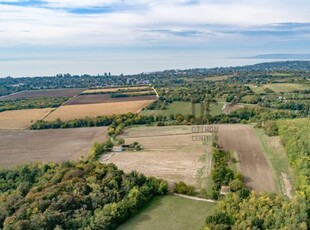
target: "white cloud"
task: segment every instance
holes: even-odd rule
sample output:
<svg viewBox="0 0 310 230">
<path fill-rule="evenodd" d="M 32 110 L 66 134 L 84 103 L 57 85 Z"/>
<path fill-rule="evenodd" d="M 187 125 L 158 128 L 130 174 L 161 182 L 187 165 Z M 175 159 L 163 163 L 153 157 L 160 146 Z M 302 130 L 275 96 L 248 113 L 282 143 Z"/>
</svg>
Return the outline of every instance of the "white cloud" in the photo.
<svg viewBox="0 0 310 230">
<path fill-rule="evenodd" d="M 35 6 L 0 5 L 0 46 L 10 46 L 27 44 L 38 45 L 67 45 L 71 46 L 86 45 L 135 45 L 161 43 L 181 44 L 191 42 L 205 42 L 211 40 L 238 38 L 246 36 L 228 33 L 224 30 L 246 30 L 255 27 L 273 23 L 294 22 L 310 22 L 310 15 L 308 11 L 310 4 L 304 0 L 295 1 L 293 5 L 287 0 L 268 0 L 253 1 L 237 0 L 220 1 L 158 0 L 87 0 L 46 0 L 48 8 L 42 8 Z M 99 14 L 74 14 L 67 11 L 71 9 L 82 8 L 91 8 L 94 7 L 109 7 L 113 10 Z M 186 36 L 191 30 L 197 36 Z M 5 2 L 12 2 L 11 0 Z"/>
<path fill-rule="evenodd" d="M 51 7 L 70 7 L 68 8 L 75 7 L 88 7 L 109 6 L 123 2 L 120 0 L 87 0 L 89 1 L 83 0 L 67 0 L 63 1 L 57 0 L 47 0 L 47 5 Z"/>
</svg>

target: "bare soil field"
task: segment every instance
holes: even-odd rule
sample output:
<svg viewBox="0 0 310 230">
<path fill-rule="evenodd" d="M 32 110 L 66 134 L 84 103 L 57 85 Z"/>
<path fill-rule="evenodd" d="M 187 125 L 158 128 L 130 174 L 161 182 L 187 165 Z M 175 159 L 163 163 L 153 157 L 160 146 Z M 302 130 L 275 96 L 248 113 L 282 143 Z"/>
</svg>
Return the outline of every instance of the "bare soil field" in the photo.
<svg viewBox="0 0 310 230">
<path fill-rule="evenodd" d="M 238 157 L 240 161 L 240 166 L 242 173 L 245 178 L 245 182 L 248 187 L 253 189 L 259 192 L 275 192 L 276 190 L 272 172 L 266 159 L 260 144 L 259 140 L 254 131 L 253 127 L 246 125 L 239 125 L 218 125 L 219 129 L 218 138 L 219 136 L 219 145 L 226 150 L 232 151 L 236 151 L 238 153 Z"/>
<path fill-rule="evenodd" d="M 0 129 L 26 129 L 38 120 L 42 119 L 49 113 L 54 109 L 51 108 L 48 108 L 44 109 L 40 109 L 20 110 L 8 111 L 0 112 Z"/>
<path fill-rule="evenodd" d="M 84 93 L 101 93 L 116 92 L 122 90 L 135 90 L 148 89 L 151 87 L 147 86 L 139 86 L 135 87 L 125 87 L 109 88 L 93 89 L 89 89 L 82 92 Z"/>
<path fill-rule="evenodd" d="M 206 179 L 198 176 L 209 176 L 211 169 L 211 150 L 210 145 L 206 145 L 201 141 L 193 141 L 192 136 L 191 127 L 187 126 L 180 127 L 176 126 L 174 127 L 145 127 L 131 128 L 125 131 L 121 137 L 124 138 L 126 143 L 129 144 L 136 141 L 142 145 L 143 151 L 131 152 L 112 153 L 112 154 L 103 156 L 101 160 L 103 162 L 116 164 L 119 168 L 127 172 L 135 170 L 149 176 L 153 176 L 165 179 L 171 184 L 175 182 L 184 181 L 185 183 L 199 187 L 200 183 L 200 179 Z M 201 173 L 203 169 L 205 173 Z"/>
<path fill-rule="evenodd" d="M 0 100 L 7 100 L 22 99 L 33 98 L 52 97 L 71 97 L 79 94 L 85 90 L 86 89 L 53 89 L 49 90 L 41 90 L 25 91 L 18 93 L 13 94 L 6 96 L 0 97 Z"/>
<path fill-rule="evenodd" d="M 51 121 L 55 120 L 59 118 L 63 121 L 67 121 L 75 119 L 82 119 L 88 117 L 94 117 L 107 115 L 119 114 L 123 114 L 131 112 L 132 113 L 138 113 L 144 108 L 153 102 L 155 100 L 142 100 L 138 101 L 118 102 L 107 103 L 93 104 L 69 105 L 61 106 L 48 115 L 44 120 Z"/>
<path fill-rule="evenodd" d="M 94 142 L 103 142 L 107 137 L 107 131 L 106 127 L 95 127 L 93 128 L 65 129 L 32 131 L 33 130 L 0 130 L 0 158 L 1 156 L 0 164 L 0 168 L 5 168 L 21 164 L 38 161 L 41 162 L 60 162 L 77 159 L 81 156 L 86 156 L 89 152 Z"/>
<path fill-rule="evenodd" d="M 111 98 L 112 97 L 108 94 L 92 94 L 88 95 L 81 95 L 74 97 L 70 100 L 65 103 L 65 105 L 70 105 L 89 104 L 107 103 L 116 102 L 128 102 L 133 101 L 152 100 L 156 100 L 156 96 L 139 96 L 129 97 Z"/>
</svg>

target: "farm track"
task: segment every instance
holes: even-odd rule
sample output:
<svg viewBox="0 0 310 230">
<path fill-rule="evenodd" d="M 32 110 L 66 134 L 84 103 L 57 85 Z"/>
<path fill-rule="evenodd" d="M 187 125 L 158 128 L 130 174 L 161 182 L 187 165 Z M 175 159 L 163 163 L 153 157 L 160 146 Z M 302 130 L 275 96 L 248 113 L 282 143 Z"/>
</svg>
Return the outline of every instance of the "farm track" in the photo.
<svg viewBox="0 0 310 230">
<path fill-rule="evenodd" d="M 173 195 L 181 197 L 188 199 L 199 201 L 207 202 L 212 203 L 217 203 L 219 202 L 215 200 L 202 198 L 190 196 L 181 194 L 174 193 Z"/>
<path fill-rule="evenodd" d="M 157 98 L 159 98 L 160 97 L 157 91 L 153 86 L 152 88 L 156 94 Z"/>
<path fill-rule="evenodd" d="M 40 120 L 43 120 L 56 110 L 58 108 L 53 108 L 53 109 L 43 116 Z"/>
</svg>

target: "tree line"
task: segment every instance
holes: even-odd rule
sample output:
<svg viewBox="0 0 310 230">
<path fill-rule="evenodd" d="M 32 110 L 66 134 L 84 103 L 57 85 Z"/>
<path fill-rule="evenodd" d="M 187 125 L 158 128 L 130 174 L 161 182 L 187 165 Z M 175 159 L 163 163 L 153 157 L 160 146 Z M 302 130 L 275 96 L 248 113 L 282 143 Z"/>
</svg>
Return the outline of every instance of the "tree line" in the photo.
<svg viewBox="0 0 310 230">
<path fill-rule="evenodd" d="M 228 163 L 234 159 L 230 157 L 230 152 L 219 148 L 216 144 L 213 144 L 212 153 L 212 158 L 213 162 L 211 174 L 213 184 L 211 198 L 215 199 L 219 199 L 220 191 L 222 186 L 229 186 L 232 192 L 237 192 L 240 196 L 245 197 L 249 196 L 250 190 L 245 187 L 243 183 L 243 178 L 240 172 L 235 172 L 229 167 Z"/>
<path fill-rule="evenodd" d="M 196 117 L 192 114 L 186 115 L 179 114 L 175 115 L 172 114 L 168 116 L 161 115 L 155 116 L 146 116 L 138 114 L 134 114 L 130 113 L 126 114 L 107 116 L 99 116 L 94 118 L 76 119 L 69 121 L 64 121 L 57 119 L 54 121 L 47 121 L 39 120 L 29 128 L 33 130 L 48 129 L 73 128 L 86 127 L 110 126 L 115 130 L 118 125 L 122 124 L 124 127 L 132 125 L 156 125 L 160 126 L 179 125 L 188 125 L 211 124 L 227 123 L 231 124 L 238 123 L 249 123 L 273 120 L 277 120 L 285 118 L 289 119 L 303 116 L 287 110 L 273 110 L 257 106 L 247 107 L 234 111 L 229 114 L 224 114 L 213 116 L 208 114 L 203 117 Z"/>
<path fill-rule="evenodd" d="M 21 110 L 26 109 L 45 108 L 54 108 L 58 107 L 68 100 L 70 98 L 66 97 L 62 97 L 54 98 L 49 97 L 47 98 L 40 98 L 24 99 L 10 100 L 6 100 L 0 101 L 0 112 L 11 110 Z"/>
</svg>

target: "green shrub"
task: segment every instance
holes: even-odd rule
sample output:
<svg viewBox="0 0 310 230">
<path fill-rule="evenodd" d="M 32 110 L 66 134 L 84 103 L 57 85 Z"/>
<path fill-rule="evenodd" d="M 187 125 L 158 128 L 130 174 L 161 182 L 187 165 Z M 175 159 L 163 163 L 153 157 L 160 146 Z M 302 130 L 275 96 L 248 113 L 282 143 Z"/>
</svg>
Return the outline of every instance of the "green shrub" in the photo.
<svg viewBox="0 0 310 230">
<path fill-rule="evenodd" d="M 177 193 L 187 195 L 194 195 L 195 193 L 195 188 L 192 186 L 187 185 L 183 182 L 181 181 L 177 183 L 175 183 L 175 185 L 174 192 Z"/>
</svg>

